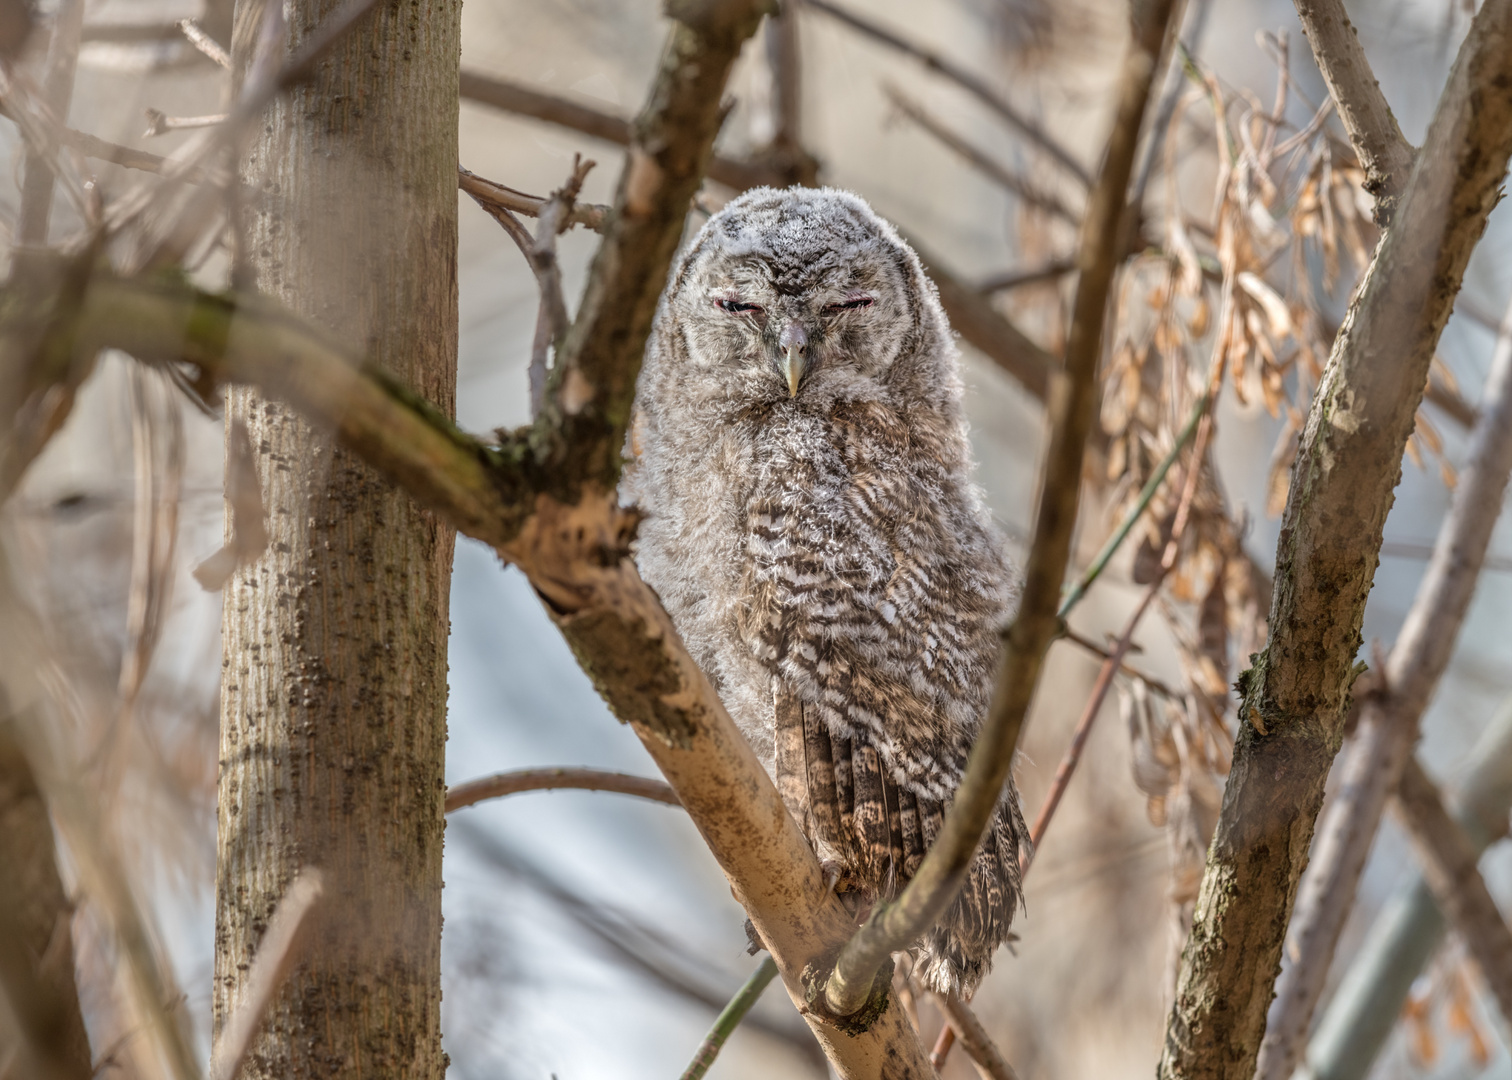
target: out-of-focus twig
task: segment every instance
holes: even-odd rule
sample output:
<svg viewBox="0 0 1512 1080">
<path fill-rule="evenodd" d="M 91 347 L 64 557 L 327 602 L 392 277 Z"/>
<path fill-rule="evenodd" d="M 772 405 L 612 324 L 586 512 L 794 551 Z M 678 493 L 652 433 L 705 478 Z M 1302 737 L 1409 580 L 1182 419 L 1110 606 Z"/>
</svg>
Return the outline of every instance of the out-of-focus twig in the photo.
<svg viewBox="0 0 1512 1080">
<path fill-rule="evenodd" d="M 1196 438 L 1187 468 L 1185 484 L 1155 578 L 1151 581 L 1100 670 L 1092 692 L 1075 729 L 1070 743 L 1058 767 L 1044 801 L 1031 829 L 1030 844 L 1020 852 L 1021 873 L 1026 873 L 1076 768 L 1090 731 L 1142 619 L 1176 562 L 1204 463 L 1211 426 L 1210 405 L 1215 396 L 1215 385 L 1221 377 L 1222 363 L 1221 357 L 1214 369 L 1208 390 L 1201 396 L 1194 414 Z"/>
<path fill-rule="evenodd" d="M 1288 1080 L 1297 1064 L 1336 949 L 1388 797 L 1412 751 L 1423 709 L 1447 665 L 1490 541 L 1512 469 L 1512 309 L 1510 305 L 1489 373 L 1480 419 L 1472 432 L 1468 464 L 1456 489 L 1427 570 L 1381 678 L 1384 684 L 1363 701 L 1353 746 L 1341 770 L 1340 785 L 1313 846 L 1313 857 L 1303 881 L 1289 934 L 1297 960 L 1280 979 L 1257 1066 L 1259 1080 Z"/>
<path fill-rule="evenodd" d="M 1051 432 L 1036 524 L 1019 611 L 1005 635 L 1005 649 L 991 705 L 941 830 L 915 875 L 894 904 L 879 907 L 841 951 L 825 987 L 825 1004 L 839 1015 L 851 1015 L 867 1001 L 876 969 L 892 952 L 909 946 L 954 898 L 1000 799 L 1046 651 L 1059 625 L 1055 615 L 1070 550 L 1077 509 L 1085 447 L 1096 416 L 1099 388 L 1096 373 L 1112 280 L 1120 258 L 1121 229 L 1134 153 L 1174 4 L 1171 0 L 1154 0 L 1141 14 L 1119 78 L 1116 114 L 1104 161 L 1083 222 L 1078 259 L 1079 277 L 1065 362 L 1066 390 L 1050 397 Z"/>
<path fill-rule="evenodd" d="M 603 791 L 629 795 L 673 806 L 682 805 L 676 794 L 665 781 L 589 768 L 561 767 L 510 771 L 466 782 L 448 788 L 444 810 L 449 813 L 486 800 L 516 793 L 546 790 L 582 790 Z"/>
<path fill-rule="evenodd" d="M 890 83 L 883 83 L 884 93 L 898 111 L 948 148 L 963 158 L 986 177 L 1017 196 L 1024 201 L 1075 227 L 1079 225 L 1080 218 L 1055 193 L 1040 189 L 1006 168 L 983 151 L 945 126 L 920 105 Z"/>
<path fill-rule="evenodd" d="M 270 543 L 265 508 L 253 450 L 245 423 L 239 419 L 232 419 L 226 431 L 226 466 L 225 497 L 229 518 L 229 536 L 221 548 L 194 568 L 192 575 L 204 590 L 214 592 L 222 589 L 236 569 L 257 559 Z"/>
<path fill-rule="evenodd" d="M 306 868 L 296 877 L 273 913 L 242 987 L 240 1000 L 224 1026 L 212 1050 L 208 1080 L 234 1080 L 260 1026 L 268 1005 L 300 959 L 301 945 L 305 936 L 300 933 L 324 892 L 323 874 L 316 868 Z"/>
<path fill-rule="evenodd" d="M 1074 272 L 1075 264 L 1073 260 L 1053 260 L 1037 268 L 1005 272 L 983 280 L 978 287 L 983 294 L 1011 291 L 1015 289 L 1054 280 Z"/>
<path fill-rule="evenodd" d="M 1445 920 L 1421 874 L 1404 882 L 1383 908 L 1334 994 L 1310 1041 L 1306 1061 L 1307 1073 L 1319 1080 L 1364 1080 L 1396 1023 L 1411 986 L 1444 938 Z M 1454 794 L 1452 814 L 1478 854 L 1508 833 L 1508 813 L 1512 806 L 1512 701 L 1507 702 L 1494 714 L 1469 754 L 1470 770 Z"/>
<path fill-rule="evenodd" d="M 214 114 L 188 117 L 170 116 L 155 108 L 147 108 L 145 112 L 148 122 L 148 126 L 144 133 L 144 137 L 155 137 L 175 131 L 213 127 L 224 122 L 227 118 L 226 114 Z"/>
<path fill-rule="evenodd" d="M 495 76 L 465 69 L 460 72 L 459 93 L 463 99 L 574 130 L 622 146 L 629 146 L 631 139 L 631 124 L 627 119 Z M 782 186 L 785 177 L 763 163 L 743 161 L 716 154 L 708 161 L 707 174 L 709 178 L 739 191 L 764 184 Z"/>
<path fill-rule="evenodd" d="M 1017 1075 L 989 1037 L 984 1026 L 967 1004 L 952 996 L 936 994 L 934 999 L 946 1016 L 951 1030 L 955 1032 L 956 1039 L 971 1058 L 984 1080 L 1018 1080 Z M 941 1062 L 935 1064 L 937 1069 L 944 1059 L 944 1054 L 940 1054 Z"/>
<path fill-rule="evenodd" d="M 91 1055 L 75 981 L 71 922 L 73 911 L 58 872 L 52 824 L 30 764 L 15 730 L 4 688 L 0 686 L 0 864 L 5 870 L 0 875 L 0 1012 L 9 1011 L 22 1045 L 11 1044 L 6 1051 L 17 1056 L 3 1069 L 7 1076 L 34 1076 L 41 1080 L 91 1080 Z"/>
<path fill-rule="evenodd" d="M 1066 592 L 1057 612 L 1057 618 L 1065 619 L 1104 570 L 1134 526 L 1143 515 L 1174 463 L 1198 430 L 1199 424 L 1207 415 L 1213 392 L 1211 388 L 1197 400 L 1175 443 L 1151 474 L 1132 506 L 1086 570 Z"/>
<path fill-rule="evenodd" d="M 56 13 L 47 60 L 47 71 L 43 86 L 43 102 L 52 122 L 50 135 L 66 125 L 74 90 L 76 68 L 84 13 L 84 0 L 62 0 Z M 31 147 L 25 159 L 16 239 L 22 245 L 37 246 L 46 244 L 56 175 L 42 147 Z"/>
<path fill-rule="evenodd" d="M 867 18 L 824 0 L 802 0 L 804 6 L 823 13 L 867 37 L 914 58 L 926 67 L 969 92 L 1032 143 L 1047 154 L 1088 188 L 1092 185 L 1092 175 L 1037 124 L 1022 113 L 982 79 L 942 56 L 907 40 Z"/>
<path fill-rule="evenodd" d="M 222 68 L 230 70 L 231 60 L 225 49 L 208 34 L 192 19 L 184 19 L 175 24 L 183 35 L 195 48 Z"/>
<path fill-rule="evenodd" d="M 1490 988 L 1505 1019 L 1512 1016 L 1512 934 L 1478 870 L 1478 851 L 1445 807 L 1438 790 L 1415 759 L 1408 758 L 1395 794 L 1399 816 L 1411 836 L 1423 875 L 1439 907 L 1467 946 L 1466 951 Z"/>
<path fill-rule="evenodd" d="M 689 1065 L 682 1075 L 682 1080 L 701 1080 L 717 1057 L 727 1040 L 778 973 L 776 963 L 767 956 L 721 1012 Z"/>
</svg>

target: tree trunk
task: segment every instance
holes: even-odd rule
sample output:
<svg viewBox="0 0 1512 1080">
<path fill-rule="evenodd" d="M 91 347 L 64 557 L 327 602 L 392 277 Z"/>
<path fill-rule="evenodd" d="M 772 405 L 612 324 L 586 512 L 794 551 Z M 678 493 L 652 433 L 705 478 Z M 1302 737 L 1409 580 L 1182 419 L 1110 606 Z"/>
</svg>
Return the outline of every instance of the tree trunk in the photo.
<svg viewBox="0 0 1512 1080">
<path fill-rule="evenodd" d="M 225 589 L 214 1016 L 218 1033 L 244 993 L 246 972 L 273 909 L 300 868 L 320 867 L 326 886 L 305 958 L 270 1008 L 243 1075 L 291 1080 L 313 1077 L 440 1079 L 445 1067 L 439 1031 L 441 894 L 449 577 L 455 532 L 335 442 L 335 435 L 247 388 L 229 394 L 226 415 L 248 427 L 269 520 L 268 550 L 233 576 Z M 242 164 L 243 180 L 257 192 L 243 219 L 243 269 L 260 289 L 321 326 L 450 414 L 454 409 L 457 332 L 456 195 L 459 0 L 383 0 L 326 56 L 313 78 L 275 103 Z M 284 0 L 291 54 L 340 6 L 335 0 Z M 244 71 L 260 35 L 261 4 L 239 3 L 233 52 Z"/>
</svg>

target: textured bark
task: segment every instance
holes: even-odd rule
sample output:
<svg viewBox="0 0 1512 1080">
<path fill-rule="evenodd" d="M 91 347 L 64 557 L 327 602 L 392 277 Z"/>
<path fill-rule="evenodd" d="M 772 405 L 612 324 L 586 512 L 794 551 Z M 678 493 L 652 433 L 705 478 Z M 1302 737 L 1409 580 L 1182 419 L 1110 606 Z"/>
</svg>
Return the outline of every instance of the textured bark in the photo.
<svg viewBox="0 0 1512 1080">
<path fill-rule="evenodd" d="M 327 898 L 313 919 L 308 957 L 275 999 L 242 1076 L 294 1080 L 310 1077 L 440 1078 L 445 1070 L 438 1026 L 448 586 L 454 533 L 338 442 L 330 414 L 311 423 L 253 390 L 235 389 L 228 397 L 227 417 L 246 422 L 257 457 L 272 541 L 263 557 L 235 574 L 225 591 L 214 1014 L 218 1031 L 246 992 L 245 975 L 274 909 L 300 868 L 322 869 Z M 274 103 L 243 165 L 244 180 L 262 196 L 244 222 L 249 269 L 258 288 L 321 326 L 450 414 L 455 390 L 457 86 L 460 4 L 455 0 L 390 0 L 336 46 L 313 79 Z M 334 0 L 292 0 L 287 48 L 292 52 L 339 6 Z M 255 44 L 261 9 L 249 4 L 238 11 L 234 51 L 242 65 Z"/>
<path fill-rule="evenodd" d="M 57 871 L 52 823 L 29 764 L 6 717 L 0 716 L 0 868 L 0 979 L 0 1008 L 7 1008 L 20 1030 L 21 1046 L 8 1048 L 0 1034 L 0 1080 L 89 1080 L 92 1073 L 90 1048 L 80 1009 L 75 979 L 71 923 L 73 911 Z M 6 706 L 0 689 L 0 709 Z"/>
<path fill-rule="evenodd" d="M 1340 331 L 1313 403 L 1294 471 L 1279 542 L 1268 646 L 1241 679 L 1241 729 L 1168 1027 L 1160 1076 L 1249 1079 L 1254 1071 L 1284 936 L 1332 760 L 1337 752 L 1366 600 L 1377 564 L 1383 528 L 1436 343 L 1449 314 L 1471 252 L 1497 199 L 1512 147 L 1512 1 L 1489 0 L 1477 15 L 1451 75 L 1415 171 Z"/>
<path fill-rule="evenodd" d="M 1296 10 L 1340 117 L 1366 173 L 1365 188 L 1377 198 L 1376 222 L 1388 225 L 1395 200 L 1405 186 L 1412 167 L 1414 150 L 1404 137 L 1380 88 L 1341 0 L 1296 0 Z"/>
</svg>

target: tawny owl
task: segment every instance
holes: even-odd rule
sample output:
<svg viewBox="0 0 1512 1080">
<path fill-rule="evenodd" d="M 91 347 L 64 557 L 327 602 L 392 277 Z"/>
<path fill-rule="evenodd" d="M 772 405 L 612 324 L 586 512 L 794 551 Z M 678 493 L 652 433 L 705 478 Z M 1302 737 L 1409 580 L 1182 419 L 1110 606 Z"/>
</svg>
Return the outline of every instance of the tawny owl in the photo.
<svg viewBox="0 0 1512 1080">
<path fill-rule="evenodd" d="M 821 858 L 839 868 L 839 888 L 861 904 L 893 897 L 912 876 L 940 827 L 988 703 L 1004 625 L 1017 595 L 1011 570 L 971 483 L 956 351 L 938 297 L 911 248 L 858 197 L 831 189 L 756 190 L 737 198 L 711 218 L 678 264 L 660 308 L 639 383 L 623 496 L 644 514 L 636 550 L 640 572 L 659 594 L 689 649 L 766 765 Z M 943 993 L 973 991 L 1008 933 L 1019 895 L 1018 851 L 1027 834 L 1011 781 L 959 899 L 913 952 L 925 985 Z"/>
</svg>

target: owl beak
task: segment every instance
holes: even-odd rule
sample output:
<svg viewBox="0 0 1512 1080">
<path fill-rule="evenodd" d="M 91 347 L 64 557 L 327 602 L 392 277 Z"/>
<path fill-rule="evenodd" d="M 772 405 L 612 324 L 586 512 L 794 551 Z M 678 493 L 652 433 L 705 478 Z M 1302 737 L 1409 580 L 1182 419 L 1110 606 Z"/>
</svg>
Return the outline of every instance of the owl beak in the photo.
<svg viewBox="0 0 1512 1080">
<path fill-rule="evenodd" d="M 807 367 L 807 359 L 803 352 L 796 346 L 789 346 L 785 351 L 781 367 L 790 390 L 790 397 L 796 397 L 802 379 Z"/>
<path fill-rule="evenodd" d="M 790 390 L 790 397 L 796 397 L 800 384 L 808 366 L 808 339 L 806 331 L 798 321 L 792 320 L 783 328 L 778 343 L 784 354 L 780 366 Z"/>
</svg>

